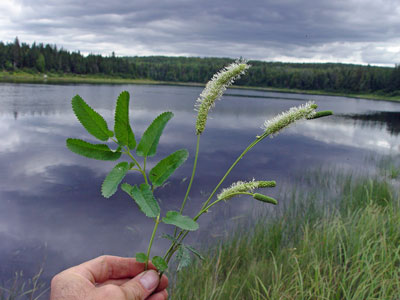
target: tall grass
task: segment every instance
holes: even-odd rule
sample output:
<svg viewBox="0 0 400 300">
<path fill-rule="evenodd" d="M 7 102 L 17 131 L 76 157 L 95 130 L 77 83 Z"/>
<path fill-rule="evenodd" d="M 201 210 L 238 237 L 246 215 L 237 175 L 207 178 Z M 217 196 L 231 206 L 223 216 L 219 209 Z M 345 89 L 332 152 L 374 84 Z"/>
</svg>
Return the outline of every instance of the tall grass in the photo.
<svg viewBox="0 0 400 300">
<path fill-rule="evenodd" d="M 43 299 L 46 295 L 49 289 L 43 281 L 41 281 L 41 276 L 43 272 L 43 268 L 40 268 L 39 272 L 30 279 L 26 279 L 22 271 L 15 273 L 13 278 L 7 282 L 0 286 L 0 300 L 23 300 L 21 299 L 34 300 Z"/>
<path fill-rule="evenodd" d="M 258 217 L 255 227 L 237 229 L 228 239 L 208 252 L 206 260 L 195 263 L 177 274 L 170 292 L 172 299 L 346 299 L 396 299 L 400 294 L 400 222 L 399 197 L 388 179 L 379 179 L 355 178 L 349 175 L 328 174 L 329 177 L 318 175 L 313 178 L 319 182 L 319 190 L 311 192 L 293 192 L 280 201 L 288 203 L 287 207 L 277 216 L 273 217 L 268 213 Z"/>
</svg>

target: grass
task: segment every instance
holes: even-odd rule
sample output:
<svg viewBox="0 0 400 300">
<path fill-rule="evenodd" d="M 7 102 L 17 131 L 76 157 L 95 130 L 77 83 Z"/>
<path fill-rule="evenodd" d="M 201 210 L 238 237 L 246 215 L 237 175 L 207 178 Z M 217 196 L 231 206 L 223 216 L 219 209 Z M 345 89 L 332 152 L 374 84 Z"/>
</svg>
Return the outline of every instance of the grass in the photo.
<svg viewBox="0 0 400 300">
<path fill-rule="evenodd" d="M 91 75 L 68 74 L 56 73 L 48 73 L 44 74 L 28 70 L 18 70 L 13 72 L 4 71 L 0 71 L 0 82 L 33 83 L 79 83 L 102 84 L 140 84 L 171 85 L 194 86 L 204 86 L 204 84 L 198 83 L 171 82 L 163 81 L 157 81 L 149 79 L 133 79 L 126 77 L 101 75 L 103 74 Z M 314 95 L 326 95 L 350 97 L 375 100 L 396 101 L 400 101 L 400 95 L 388 95 L 380 93 L 371 93 L 367 94 L 335 92 L 316 90 L 304 90 L 280 88 L 244 86 L 235 86 L 232 88 L 255 90 L 274 92 L 287 93 L 307 94 Z"/>
<path fill-rule="evenodd" d="M 30 279 L 26 279 L 21 271 L 15 273 L 13 278 L 8 282 L 4 283 L 2 288 L 0 285 L 0 300 L 12 300 L 23 299 L 36 300 L 41 299 L 45 296 L 49 289 L 50 288 L 46 288 L 46 284 L 40 279 L 43 272 L 43 268 L 41 268 L 37 274 Z"/>
<path fill-rule="evenodd" d="M 275 216 L 268 213 L 258 216 L 251 230 L 246 226 L 241 226 L 225 241 L 208 252 L 204 261 L 199 261 L 177 274 L 170 292 L 172 299 L 293 299 L 400 299 L 400 222 L 399 197 L 388 178 L 376 177 L 372 179 L 356 177 L 351 175 L 327 174 L 318 174 L 309 182 L 309 186 L 319 186 L 318 191 L 308 192 L 297 191 L 280 198 L 281 203 L 287 203 L 286 208 Z"/>
</svg>

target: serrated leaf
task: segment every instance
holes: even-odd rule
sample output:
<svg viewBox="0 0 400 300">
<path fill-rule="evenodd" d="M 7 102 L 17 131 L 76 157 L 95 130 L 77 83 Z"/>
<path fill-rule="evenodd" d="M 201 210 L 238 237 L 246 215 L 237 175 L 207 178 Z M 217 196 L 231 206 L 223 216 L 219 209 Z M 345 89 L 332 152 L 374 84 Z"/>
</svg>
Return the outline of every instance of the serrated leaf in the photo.
<svg viewBox="0 0 400 300">
<path fill-rule="evenodd" d="M 149 174 L 149 178 L 155 187 L 161 186 L 170 176 L 173 172 L 187 160 L 189 154 L 186 149 L 182 149 L 175 152 L 158 162 L 156 166 L 151 169 Z"/>
<path fill-rule="evenodd" d="M 198 223 L 197 223 L 191 218 L 190 217 L 181 215 L 179 212 L 175 211 L 168 211 L 166 215 L 162 220 L 164 223 L 174 225 L 184 230 L 194 231 L 198 229 L 199 227 Z"/>
<path fill-rule="evenodd" d="M 122 190 L 129 194 L 133 198 L 140 209 L 146 216 L 152 218 L 157 217 L 160 213 L 160 208 L 155 198 L 154 197 L 150 187 L 148 184 L 142 184 L 139 189 L 136 185 L 132 186 L 124 182 L 121 186 Z"/>
<path fill-rule="evenodd" d="M 77 154 L 90 158 L 101 160 L 116 160 L 120 158 L 121 152 L 116 151 L 112 151 L 107 145 L 103 144 L 92 144 L 82 140 L 69 138 L 66 140 L 66 144 L 69 150 Z"/>
<path fill-rule="evenodd" d="M 178 248 L 177 258 L 178 262 L 177 271 L 179 271 L 183 268 L 186 267 L 190 264 L 191 260 L 190 254 L 187 248 L 183 246 L 182 246 Z"/>
<path fill-rule="evenodd" d="M 148 260 L 147 255 L 144 253 L 137 253 L 135 259 L 136 257 L 136 261 L 142 263 L 146 263 Z"/>
<path fill-rule="evenodd" d="M 152 262 L 159 272 L 163 272 L 164 271 L 168 268 L 168 264 L 166 262 L 162 257 L 158 256 L 154 256 L 152 259 Z"/>
<path fill-rule="evenodd" d="M 118 186 L 127 173 L 129 169 L 129 163 L 127 162 L 121 162 L 116 165 L 108 174 L 103 182 L 101 189 L 102 195 L 107 198 L 111 197 L 117 190 Z"/>
<path fill-rule="evenodd" d="M 150 125 L 143 134 L 143 135 L 138 145 L 136 150 L 136 154 L 140 156 L 146 157 L 155 156 L 160 137 L 167 123 L 173 116 L 173 112 L 164 112 L 157 117 Z"/>
<path fill-rule="evenodd" d="M 182 245 L 186 248 L 200 259 L 203 260 L 204 260 L 204 257 L 194 248 L 188 245 Z"/>
<path fill-rule="evenodd" d="M 136 145 L 136 140 L 130 125 L 129 120 L 129 94 L 127 91 L 123 91 L 119 96 L 117 100 L 114 119 L 115 121 L 114 127 L 115 135 L 120 145 L 124 146 L 127 145 L 130 149 L 134 149 Z"/>
<path fill-rule="evenodd" d="M 79 121 L 88 132 L 98 139 L 103 141 L 107 141 L 114 134 L 108 128 L 107 124 L 103 117 L 89 106 L 78 94 L 72 98 L 71 104 L 72 102 L 72 107 L 75 114 Z"/>
</svg>

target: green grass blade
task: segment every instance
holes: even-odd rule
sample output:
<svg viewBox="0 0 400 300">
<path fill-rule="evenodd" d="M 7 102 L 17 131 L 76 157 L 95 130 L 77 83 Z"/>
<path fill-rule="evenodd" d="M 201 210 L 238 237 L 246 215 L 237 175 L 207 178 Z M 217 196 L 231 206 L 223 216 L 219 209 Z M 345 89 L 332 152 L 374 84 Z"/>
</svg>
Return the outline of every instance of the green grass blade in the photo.
<svg viewBox="0 0 400 300">
<path fill-rule="evenodd" d="M 111 197 L 117 190 L 118 186 L 123 179 L 127 173 L 129 169 L 129 163 L 127 162 L 121 162 L 116 165 L 109 173 L 106 177 L 102 185 L 101 190 L 103 196 L 107 198 Z"/>
<path fill-rule="evenodd" d="M 172 174 L 173 172 L 187 160 L 189 154 L 186 149 L 182 149 L 173 153 L 160 161 L 156 166 L 152 168 L 149 174 L 149 178 L 155 187 L 161 186 Z"/>
<path fill-rule="evenodd" d="M 143 135 L 138 145 L 136 152 L 138 156 L 146 157 L 155 156 L 160 137 L 167 123 L 173 116 L 173 112 L 164 112 L 157 117 L 150 125 L 143 134 Z"/>
<path fill-rule="evenodd" d="M 155 218 L 160 214 L 160 208 L 157 202 L 152 193 L 150 186 L 146 184 L 142 184 L 139 189 L 136 185 L 132 186 L 126 183 L 121 185 L 121 188 L 131 196 L 137 204 L 142 212 L 148 217 Z"/>
<path fill-rule="evenodd" d="M 114 127 L 115 135 L 120 145 L 123 146 L 127 145 L 130 149 L 134 149 L 136 146 L 136 142 L 135 137 L 130 125 L 129 120 L 129 94 L 127 91 L 123 91 L 119 96 L 117 100 L 116 108 L 115 113 L 115 118 L 114 116 L 115 122 Z"/>
<path fill-rule="evenodd" d="M 72 102 L 72 107 L 75 114 L 79 121 L 88 132 L 98 139 L 102 141 L 106 141 L 113 136 L 113 132 L 109 130 L 106 122 L 102 116 L 94 110 L 78 95 L 77 95 L 72 98 L 71 104 Z"/>
<path fill-rule="evenodd" d="M 118 151 L 112 151 L 107 145 L 103 144 L 92 144 L 79 139 L 68 138 L 66 141 L 67 148 L 71 151 L 75 153 L 89 158 L 101 160 L 109 160 L 111 161 L 119 159 L 122 153 Z"/>
<path fill-rule="evenodd" d="M 184 230 L 194 231 L 198 229 L 199 227 L 198 223 L 197 223 L 191 218 L 190 217 L 181 215 L 179 212 L 175 211 L 168 211 L 166 215 L 162 220 L 163 223 L 174 225 Z"/>
</svg>

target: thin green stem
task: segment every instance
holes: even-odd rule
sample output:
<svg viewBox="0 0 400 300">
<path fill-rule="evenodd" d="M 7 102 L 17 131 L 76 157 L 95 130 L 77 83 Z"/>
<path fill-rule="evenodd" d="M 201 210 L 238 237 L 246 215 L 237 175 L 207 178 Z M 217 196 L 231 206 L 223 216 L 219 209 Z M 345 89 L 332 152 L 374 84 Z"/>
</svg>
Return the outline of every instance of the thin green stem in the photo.
<svg viewBox="0 0 400 300">
<path fill-rule="evenodd" d="M 130 152 L 129 150 L 128 150 L 123 153 L 127 154 L 138 167 L 140 173 L 142 174 L 146 184 L 148 184 L 148 182 L 146 174 L 144 170 L 133 156 Z"/>
<path fill-rule="evenodd" d="M 146 169 L 147 156 L 144 157 L 143 168 L 144 173 Z"/>
<path fill-rule="evenodd" d="M 191 176 L 187 190 L 185 195 L 180 209 L 180 213 L 182 214 L 184 208 L 190 192 L 193 181 L 195 175 L 197 164 L 198 156 L 199 152 L 199 148 L 200 138 L 201 135 L 197 135 L 196 150 L 193 167 Z M 174 233 L 174 237 L 176 237 L 177 231 L 177 227 L 175 227 Z"/>
<path fill-rule="evenodd" d="M 225 200 L 226 198 L 227 197 L 218 199 L 210 204 L 199 212 L 194 218 L 195 222 L 202 214 L 206 212 L 213 206 L 221 201 Z M 252 196 L 254 195 L 253 193 L 245 192 L 239 192 L 235 193 L 229 194 L 229 197 L 232 197 L 240 195 L 248 195 Z"/>
<path fill-rule="evenodd" d="M 152 234 L 149 244 L 146 256 L 147 256 L 147 258 L 145 266 L 145 270 L 149 269 L 148 268 L 148 263 L 151 249 L 153 241 L 155 237 L 155 235 L 158 225 L 160 221 L 159 222 L 160 215 L 158 215 L 155 221 L 155 225 Z"/>
<path fill-rule="evenodd" d="M 223 177 L 217 185 L 212 192 L 209 197 L 203 205 L 201 209 L 202 211 L 208 205 L 212 198 L 215 194 L 228 175 L 229 175 L 232 170 L 243 157 L 246 153 L 260 141 L 265 137 L 260 138 L 258 138 L 249 145 L 239 156 L 227 171 Z"/>
<path fill-rule="evenodd" d="M 210 205 L 209 204 L 212 198 L 215 194 L 220 186 L 232 170 L 248 151 L 249 151 L 258 143 L 270 134 L 264 132 L 261 136 L 257 136 L 256 140 L 253 141 L 239 156 L 227 171 L 223 177 L 214 189 L 211 194 L 205 202 L 202 207 L 200 211 L 194 219 L 196 221 L 203 213 L 207 211 L 207 209 L 216 204 L 220 200 L 218 200 Z M 178 248 L 177 246 L 179 246 L 187 235 L 189 231 L 181 230 L 176 239 L 167 251 L 164 257 L 168 263 L 174 253 Z"/>
<path fill-rule="evenodd" d="M 200 138 L 201 135 L 197 135 L 196 150 L 195 156 L 192 173 L 190 181 L 184 198 L 180 211 L 180 213 L 182 213 L 186 203 L 188 196 L 190 192 L 194 177 L 196 170 L 198 156 L 199 152 L 199 148 Z"/>
</svg>

